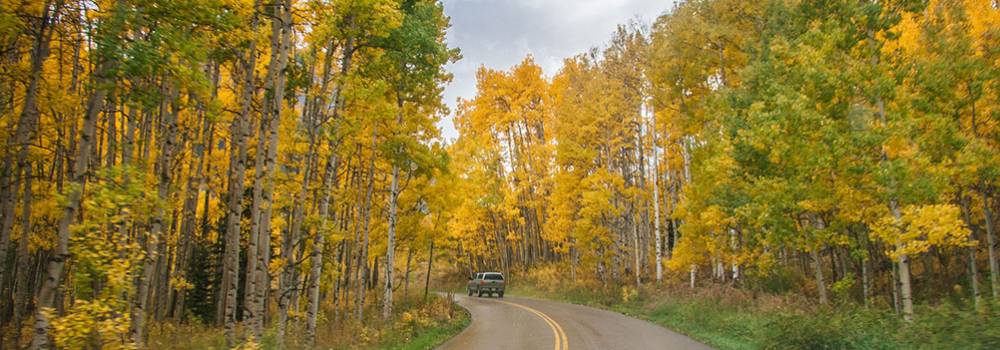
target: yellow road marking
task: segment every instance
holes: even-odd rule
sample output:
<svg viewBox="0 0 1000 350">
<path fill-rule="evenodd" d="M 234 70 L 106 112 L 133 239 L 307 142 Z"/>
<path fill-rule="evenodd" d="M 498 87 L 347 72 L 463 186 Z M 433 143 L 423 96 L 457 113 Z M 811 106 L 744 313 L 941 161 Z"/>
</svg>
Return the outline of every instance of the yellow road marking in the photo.
<svg viewBox="0 0 1000 350">
<path fill-rule="evenodd" d="M 514 306 L 530 312 L 538 316 L 549 325 L 553 332 L 555 343 L 554 350 L 567 350 L 569 349 L 567 336 L 560 325 L 547 315 L 537 310 L 523 305 L 499 300 L 495 300 L 498 302 Z"/>
</svg>

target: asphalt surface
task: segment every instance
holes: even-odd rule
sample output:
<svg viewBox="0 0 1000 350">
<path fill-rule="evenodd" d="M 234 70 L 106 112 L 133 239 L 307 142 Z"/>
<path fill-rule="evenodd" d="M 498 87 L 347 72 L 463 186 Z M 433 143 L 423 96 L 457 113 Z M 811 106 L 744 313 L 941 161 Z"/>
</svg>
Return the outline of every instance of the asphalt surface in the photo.
<svg viewBox="0 0 1000 350">
<path fill-rule="evenodd" d="M 629 317 L 618 313 L 572 304 L 508 296 L 502 299 L 491 297 L 470 297 L 455 294 L 456 301 L 471 313 L 472 322 L 463 332 L 441 346 L 440 350 L 474 349 L 479 350 L 501 349 L 522 350 L 536 349 L 543 350 L 593 349 L 598 350 L 615 350 L 684 349 L 701 350 L 711 348 L 692 339 L 649 322 Z"/>
</svg>

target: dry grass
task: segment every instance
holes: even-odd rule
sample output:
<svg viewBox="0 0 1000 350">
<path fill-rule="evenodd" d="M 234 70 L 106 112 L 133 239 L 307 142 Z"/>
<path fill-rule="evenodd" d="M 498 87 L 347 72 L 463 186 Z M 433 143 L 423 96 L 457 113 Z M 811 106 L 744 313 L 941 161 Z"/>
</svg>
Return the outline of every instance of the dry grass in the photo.
<svg viewBox="0 0 1000 350">
<path fill-rule="evenodd" d="M 290 318 L 285 339 L 285 348 L 290 350 L 333 349 L 431 349 L 461 331 L 469 321 L 468 314 L 452 302 L 449 298 L 433 295 L 426 300 L 416 296 L 399 300 L 395 308 L 394 317 L 388 320 L 381 320 L 381 309 L 372 305 L 366 310 L 367 320 L 361 323 L 353 318 L 331 323 L 333 312 L 329 310 L 319 322 L 315 347 L 304 343 L 304 319 L 297 317 Z M 179 325 L 166 323 L 151 327 L 150 332 L 149 348 L 169 350 L 202 350 L 227 349 L 221 329 L 198 324 Z M 268 328 L 259 343 L 245 343 L 240 346 L 244 349 L 275 349 L 275 328 Z M 238 334 L 243 334 L 242 329 L 238 329 Z"/>
</svg>

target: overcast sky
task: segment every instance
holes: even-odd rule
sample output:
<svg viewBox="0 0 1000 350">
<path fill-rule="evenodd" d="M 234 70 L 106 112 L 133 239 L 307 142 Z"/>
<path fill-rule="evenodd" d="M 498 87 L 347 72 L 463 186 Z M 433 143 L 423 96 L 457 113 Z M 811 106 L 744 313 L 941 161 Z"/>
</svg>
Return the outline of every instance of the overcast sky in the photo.
<svg viewBox="0 0 1000 350">
<path fill-rule="evenodd" d="M 520 62 L 527 54 L 531 54 L 547 76 L 551 76 L 561 67 L 563 59 L 584 52 L 592 47 L 604 45 L 610 38 L 617 25 L 636 19 L 648 24 L 652 22 L 657 16 L 671 7 L 673 0 L 443 0 L 446 14 L 451 17 L 452 26 L 447 34 L 450 46 L 461 48 L 463 59 L 447 68 L 455 77 L 444 93 L 445 100 L 454 112 L 457 98 L 472 98 L 475 94 L 475 72 L 481 66 L 497 69 L 507 69 Z M 445 138 L 451 139 L 458 136 L 449 117 L 440 122 Z"/>
</svg>

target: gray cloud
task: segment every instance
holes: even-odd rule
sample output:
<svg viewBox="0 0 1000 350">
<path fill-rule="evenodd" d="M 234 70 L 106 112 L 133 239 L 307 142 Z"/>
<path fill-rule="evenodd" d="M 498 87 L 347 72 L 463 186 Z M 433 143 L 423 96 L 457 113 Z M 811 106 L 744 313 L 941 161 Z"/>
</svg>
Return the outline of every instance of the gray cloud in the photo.
<svg viewBox="0 0 1000 350">
<path fill-rule="evenodd" d="M 453 111 L 458 98 L 472 98 L 475 93 L 475 72 L 481 66 L 497 69 L 506 69 L 520 62 L 526 55 L 531 54 L 547 75 L 553 74 L 561 67 L 563 59 L 602 45 L 609 40 L 617 25 L 636 19 L 648 24 L 662 13 L 672 7 L 672 0 L 443 0 L 446 14 L 451 17 L 452 26 L 448 33 L 449 44 L 462 50 L 463 59 L 447 68 L 455 77 L 444 93 L 444 98 Z M 440 122 L 445 138 L 455 138 L 457 134 L 449 117 Z"/>
</svg>

